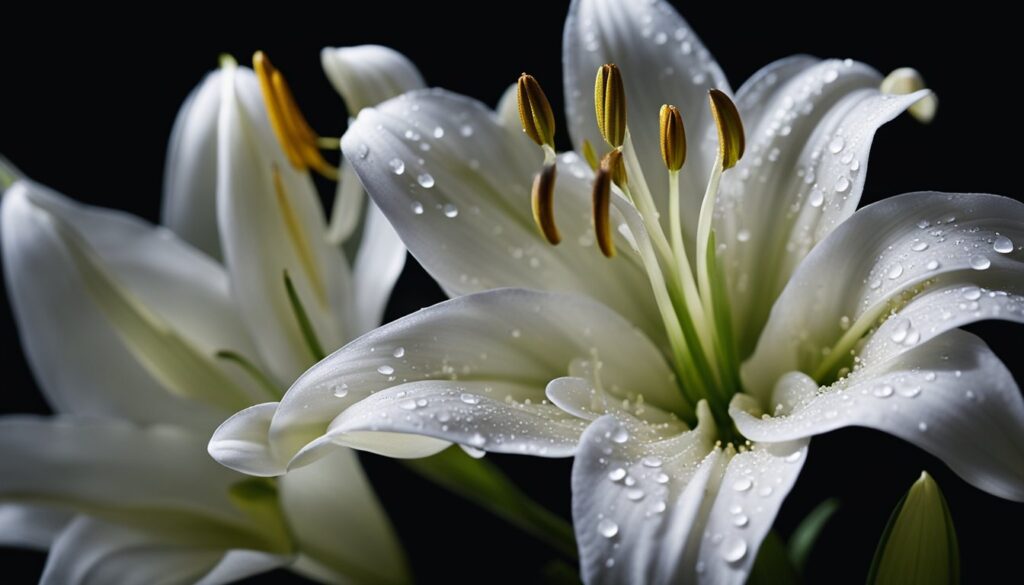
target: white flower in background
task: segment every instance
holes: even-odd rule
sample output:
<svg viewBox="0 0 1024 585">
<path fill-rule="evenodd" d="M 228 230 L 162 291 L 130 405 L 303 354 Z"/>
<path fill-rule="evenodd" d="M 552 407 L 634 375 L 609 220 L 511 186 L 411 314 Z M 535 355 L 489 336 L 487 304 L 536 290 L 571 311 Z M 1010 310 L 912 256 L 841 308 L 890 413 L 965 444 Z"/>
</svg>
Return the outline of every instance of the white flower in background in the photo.
<svg viewBox="0 0 1024 585">
<path fill-rule="evenodd" d="M 5 184 L 20 178 L 3 193 L 2 230 L 5 277 L 28 360 L 56 417 L 10 416 L 0 419 L 0 542 L 50 549 L 44 583 L 223 583 L 282 566 L 323 582 L 398 583 L 409 580 L 400 546 L 352 451 L 341 451 L 280 481 L 252 480 L 210 460 L 205 447 L 215 426 L 234 410 L 277 399 L 295 377 L 329 350 L 377 325 L 404 261 L 404 248 L 375 206 L 367 206 L 365 223 L 356 217 L 346 235 L 363 224 L 353 275 L 338 241 L 328 241 L 328 227 L 306 168 L 319 152 L 302 150 L 303 159 L 290 159 L 294 149 L 308 146 L 291 134 L 302 121 L 293 102 L 263 105 L 290 95 L 279 73 L 261 56 L 262 77 L 229 63 L 205 79 L 182 108 L 171 142 L 166 183 L 165 220 L 179 235 L 117 212 L 79 205 L 4 167 Z M 392 51 L 377 46 L 324 51 L 328 73 L 360 96 L 357 108 L 423 85 L 409 61 Z M 330 174 L 334 170 L 320 160 L 318 170 Z M 288 115 L 288 126 L 271 128 Z M 354 173 L 342 181 L 358 185 Z"/>
<path fill-rule="evenodd" d="M 402 458 L 428 455 L 453 442 L 484 451 L 574 457 L 573 510 L 583 578 L 588 583 L 743 582 L 780 506 L 802 467 L 810 436 L 845 425 L 867 426 L 896 434 L 942 458 L 967 481 L 997 496 L 1024 501 L 1024 400 L 1008 371 L 979 339 L 956 328 L 984 318 L 1023 320 L 1024 205 L 998 196 L 927 193 L 901 195 L 855 212 L 863 189 L 869 148 L 876 128 L 913 105 L 925 120 L 935 111 L 929 91 L 891 94 L 921 87 L 920 77 L 901 70 L 887 80 L 863 63 L 794 57 L 768 65 L 735 93 L 735 110 L 725 76 L 685 22 L 666 3 L 578 0 L 570 7 L 563 58 L 569 126 L 576 148 L 592 161 L 595 144 L 614 146 L 595 175 L 578 154 L 553 155 L 553 117 L 530 77 L 521 81 L 520 113 L 529 136 L 543 145 L 544 159 L 514 123 L 467 98 L 436 90 L 414 92 L 362 112 L 343 140 L 343 150 L 414 256 L 456 298 L 378 329 L 350 343 L 297 379 L 276 410 L 243 411 L 222 425 L 211 443 L 211 453 L 238 469 L 259 475 L 291 473 L 344 445 Z M 682 171 L 681 120 L 693 142 Z"/>
</svg>

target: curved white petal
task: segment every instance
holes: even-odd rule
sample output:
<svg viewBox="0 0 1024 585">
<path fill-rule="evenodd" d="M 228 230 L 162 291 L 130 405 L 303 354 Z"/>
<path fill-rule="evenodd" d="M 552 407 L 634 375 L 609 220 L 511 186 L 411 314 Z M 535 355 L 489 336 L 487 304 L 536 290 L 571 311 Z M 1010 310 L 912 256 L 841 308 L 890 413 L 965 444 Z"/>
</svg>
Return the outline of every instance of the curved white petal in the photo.
<svg viewBox="0 0 1024 585">
<path fill-rule="evenodd" d="M 665 103 L 679 108 L 685 121 L 688 141 L 692 146 L 687 154 L 686 168 L 680 176 L 684 225 L 690 234 L 694 233 L 702 194 L 715 157 L 713 145 L 708 149 L 705 139 L 713 127 L 707 96 L 708 89 L 716 88 L 731 94 L 727 79 L 696 34 L 668 2 L 661 0 L 622 2 L 615 0 L 574 0 L 569 10 L 563 37 L 564 92 L 569 130 L 577 151 L 581 151 L 583 139 L 589 140 L 599 154 L 609 150 L 597 130 L 593 97 L 596 72 L 601 65 L 614 62 L 621 70 L 626 95 L 628 124 L 644 173 L 656 202 L 667 218 L 668 179 L 659 151 L 659 109 Z"/>
<path fill-rule="evenodd" d="M 49 507 L 0 503 L 0 546 L 22 547 L 41 550 L 46 550 L 52 545 L 55 539 L 74 517 L 73 513 Z"/>
<path fill-rule="evenodd" d="M 278 466 L 272 463 L 273 457 L 267 439 L 271 421 L 279 403 L 270 402 L 252 406 L 233 415 L 222 423 L 215 431 L 208 444 L 208 454 L 221 464 L 231 469 L 254 476 L 268 477 L 280 474 Z"/>
<path fill-rule="evenodd" d="M 137 583 L 186 584 L 194 582 L 216 564 L 220 555 L 218 551 L 171 546 L 150 535 L 82 517 L 70 525 L 55 542 L 40 580 L 41 585 L 129 585 Z"/>
<path fill-rule="evenodd" d="M 808 440 L 798 440 L 793 442 L 763 445 L 757 444 L 731 458 L 721 480 L 702 531 L 699 551 L 695 568 L 698 583 L 711 585 L 728 584 L 742 585 L 749 577 L 761 543 L 771 528 L 783 501 L 795 483 L 807 454 Z"/>
<path fill-rule="evenodd" d="M 216 259 L 220 259 L 221 253 L 216 211 L 217 155 L 217 122 L 221 99 L 222 72 L 216 71 L 208 74 L 189 95 L 179 111 L 172 131 L 165 162 L 161 222 L 184 240 Z"/>
<path fill-rule="evenodd" d="M 949 286 L 974 284 L 1012 293 L 1022 293 L 1022 253 L 1013 242 L 1024 242 L 1024 205 L 1011 199 L 990 195 L 915 193 L 891 198 L 861 209 L 808 255 L 776 302 L 753 355 L 741 368 L 746 391 L 766 401 L 776 380 L 787 371 L 815 372 L 826 357 L 823 351 L 833 347 L 849 328 L 858 333 L 861 326 L 870 327 L 896 303 Z M 921 339 L 909 334 L 895 340 L 909 346 Z M 1012 318 L 1008 311 L 1001 316 Z"/>
<path fill-rule="evenodd" d="M 716 226 L 716 242 L 722 244 L 720 258 L 732 295 L 733 318 L 743 354 L 749 353 L 774 300 L 797 265 L 810 250 L 856 209 L 865 181 L 869 152 L 875 131 L 929 93 L 925 91 L 903 96 L 883 95 L 879 89 L 881 76 L 868 66 L 851 61 L 820 61 L 797 56 L 771 65 L 757 75 L 737 99 L 748 132 L 746 153 L 735 169 L 723 174 Z"/>
<path fill-rule="evenodd" d="M 410 580 L 403 553 L 389 521 L 364 474 L 355 452 L 347 449 L 339 449 L 312 464 L 293 471 L 279 480 L 282 507 L 293 533 L 297 545 L 302 552 L 324 566 L 358 583 L 404 583 Z"/>
<path fill-rule="evenodd" d="M 372 106 L 408 91 L 425 87 L 425 83 L 421 75 L 413 63 L 401 53 L 387 47 L 376 45 L 362 45 L 353 47 L 335 48 L 324 48 L 321 52 L 321 64 L 326 75 L 336 90 L 342 97 L 352 117 L 363 108 Z"/>
<path fill-rule="evenodd" d="M 981 340 L 966 332 L 953 330 L 880 364 L 866 366 L 832 387 L 806 392 L 796 400 L 790 413 L 772 417 L 761 417 L 761 410 L 754 401 L 741 395 L 734 399 L 730 411 L 739 429 L 746 437 L 760 441 L 784 441 L 807 437 L 845 426 L 861 426 L 883 430 L 914 443 L 940 458 L 967 481 L 988 492 L 1011 500 L 1024 501 L 1024 400 L 1010 373 Z"/>
<path fill-rule="evenodd" d="M 219 585 L 238 582 L 248 577 L 254 576 L 277 568 L 284 567 L 296 561 L 294 557 L 287 555 L 279 555 L 261 552 L 253 550 L 235 549 L 226 552 L 212 569 L 196 581 L 195 585 Z"/>
<path fill-rule="evenodd" d="M 360 335 L 380 325 L 393 288 L 404 268 L 406 259 L 406 249 L 400 238 L 386 218 L 376 205 L 371 203 L 366 210 L 362 237 L 353 270 L 355 301 L 354 321 L 351 332 L 352 336 Z"/>
<path fill-rule="evenodd" d="M 123 423 L 23 416 L 0 418 L 0 492 L 5 500 L 49 505 L 66 510 L 80 512 L 129 526 L 151 530 L 201 546 L 248 545 L 256 548 L 275 545 L 277 536 L 255 516 L 244 513 L 229 497 L 230 487 L 245 478 L 220 466 L 206 456 L 203 439 L 177 428 L 157 427 L 145 430 Z"/>
<path fill-rule="evenodd" d="M 457 295 L 506 286 L 581 293 L 598 299 L 650 332 L 660 330 L 647 282 L 627 243 L 620 241 L 620 256 L 609 262 L 596 248 L 590 216 L 590 170 L 574 154 L 561 158 L 555 192 L 555 216 L 564 241 L 551 247 L 540 234 L 530 211 L 530 186 L 542 163 L 540 149 L 524 136 L 510 133 L 498 123 L 492 111 L 475 101 L 439 90 L 412 92 L 371 109 L 365 109 L 343 138 L 343 149 L 368 190 L 412 253 L 449 294 Z"/>
<path fill-rule="evenodd" d="M 720 476 L 721 452 L 714 448 L 715 426 L 703 404 L 698 410 L 701 421 L 696 429 L 678 434 L 657 429 L 625 414 L 603 416 L 592 423 L 581 437 L 572 472 L 574 526 L 580 553 L 581 575 L 585 583 L 674 583 L 688 572 L 683 559 L 692 530 L 700 525 L 700 508 L 709 482 Z"/>
<path fill-rule="evenodd" d="M 329 442 L 328 425 L 345 410 L 371 394 L 411 382 L 427 380 L 447 381 L 452 389 L 473 381 L 475 388 L 487 382 L 533 388 L 532 402 L 542 403 L 547 382 L 567 374 L 577 359 L 599 359 L 603 365 L 600 379 L 607 390 L 620 397 L 643 393 L 647 403 L 678 410 L 680 398 L 670 390 L 672 373 L 656 347 L 636 328 L 603 306 L 580 296 L 505 289 L 462 297 L 425 309 L 364 335 L 315 366 L 297 380 L 282 401 L 271 423 L 270 440 L 280 474 L 293 456 L 311 442 Z M 467 398 L 470 402 L 488 396 L 485 388 Z M 409 437 L 409 444 L 418 444 L 419 439 Z M 230 435 L 218 435 L 218 439 L 231 439 Z"/>
<path fill-rule="evenodd" d="M 523 132 L 522 122 L 519 114 L 518 95 L 518 84 L 511 84 L 503 93 L 495 109 L 498 122 L 505 128 L 514 133 L 518 134 Z"/>
<path fill-rule="evenodd" d="M 32 367 L 48 400 L 58 411 L 129 418 L 140 422 L 167 422 L 210 429 L 223 414 L 197 402 L 180 400 L 169 392 L 208 398 L 207 403 L 225 405 L 256 398 L 258 391 L 241 378 L 238 386 L 226 380 L 211 387 L 171 388 L 172 379 L 160 376 L 173 373 L 176 381 L 207 370 L 213 378 L 231 373 L 213 362 L 215 353 L 223 348 L 252 356 L 250 344 L 230 299 L 223 270 L 208 258 L 180 242 L 169 232 L 119 213 L 78 205 L 34 183 L 20 182 L 6 192 L 2 206 L 2 232 L 5 275 L 20 333 Z M 94 260 L 113 281 L 116 289 L 153 318 L 117 321 L 91 291 L 80 253 Z M 204 367 L 191 372 L 173 368 L 153 369 L 173 357 L 162 348 L 140 345 L 144 331 L 125 328 L 146 322 L 159 328 L 173 327 L 173 334 L 191 346 Z M 68 225 L 88 248 L 75 255 L 69 246 L 76 244 L 62 235 Z M 245 399 L 247 389 L 255 392 Z"/>
<path fill-rule="evenodd" d="M 346 327 L 352 322 L 352 290 L 347 263 L 339 250 L 327 241 L 325 219 L 310 176 L 291 167 L 271 130 L 255 76 L 251 70 L 229 66 L 224 71 L 218 134 L 218 221 L 226 265 L 236 301 L 263 360 L 277 381 L 287 385 L 315 360 L 302 335 L 283 282 L 286 271 L 293 282 L 324 351 L 339 347 L 348 336 Z"/>
</svg>

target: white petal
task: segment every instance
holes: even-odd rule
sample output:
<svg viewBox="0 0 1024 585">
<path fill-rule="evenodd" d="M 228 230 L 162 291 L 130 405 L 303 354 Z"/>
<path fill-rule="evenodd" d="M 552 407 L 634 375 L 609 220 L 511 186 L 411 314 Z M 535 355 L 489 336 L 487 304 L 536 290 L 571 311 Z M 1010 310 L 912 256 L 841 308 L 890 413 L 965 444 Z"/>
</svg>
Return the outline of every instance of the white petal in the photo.
<svg viewBox="0 0 1024 585">
<path fill-rule="evenodd" d="M 806 437 L 851 425 L 879 429 L 913 442 L 943 460 L 967 481 L 988 492 L 1011 500 L 1024 501 L 1024 400 L 1013 378 L 996 356 L 977 337 L 962 331 L 950 331 L 888 361 L 856 371 L 846 380 L 808 396 L 787 415 L 763 418 L 755 401 L 738 397 L 729 409 L 744 436 L 759 441 L 784 441 Z"/>
<path fill-rule="evenodd" d="M 338 347 L 348 338 L 345 325 L 351 322 L 351 283 L 347 265 L 340 251 L 327 241 L 325 219 L 309 173 L 292 169 L 272 132 L 254 74 L 248 69 L 230 67 L 224 70 L 222 96 L 218 133 L 218 221 L 225 260 L 236 301 L 263 360 L 279 383 L 288 384 L 315 360 L 302 335 L 284 286 L 284 273 L 288 272 L 325 352 Z M 274 169 L 279 173 L 281 189 L 275 184 Z"/>
<path fill-rule="evenodd" d="M 212 362 L 214 353 L 224 348 L 252 356 L 247 336 L 230 301 L 224 271 L 212 261 L 176 239 L 170 232 L 114 212 L 77 205 L 34 183 L 22 182 L 9 189 L 3 199 L 3 249 L 6 278 L 24 346 L 49 401 L 59 411 L 129 418 L 141 422 L 169 422 L 212 429 L 221 414 L 200 404 L 175 398 L 169 392 L 208 398 L 207 403 L 225 405 L 237 401 L 247 402 L 242 393 L 248 386 L 236 386 L 227 380 L 209 387 L 192 384 L 186 388 L 165 385 L 202 372 L 228 374 Z M 87 279 L 57 224 L 74 227 L 74 233 L 88 245 L 87 256 L 94 259 L 124 293 L 149 316 L 142 320 L 174 328 L 170 333 L 191 346 L 194 356 L 206 365 L 195 370 L 155 369 L 159 360 L 170 359 L 170 354 L 159 354 L 135 344 L 142 332 L 124 328 L 129 322 L 111 321 L 111 315 L 90 292 Z"/>
<path fill-rule="evenodd" d="M 876 130 L 926 95 L 927 91 L 905 96 L 884 96 L 878 88 L 882 77 L 874 70 L 860 63 L 793 58 L 769 66 L 770 71 L 759 73 L 738 99 L 741 114 L 748 129 L 746 153 L 736 168 L 723 175 L 715 240 L 724 246 L 720 255 L 732 293 L 733 318 L 744 354 L 749 352 L 774 300 L 801 259 L 834 228 L 854 212 L 863 189 L 871 143 Z"/>
<path fill-rule="evenodd" d="M 603 583 L 673 583 L 692 570 L 692 560 L 688 571 L 684 559 L 688 541 L 695 526 L 699 529 L 701 505 L 709 482 L 720 476 L 720 451 L 714 448 L 715 427 L 703 402 L 698 410 L 701 423 L 695 430 L 676 434 L 650 426 L 628 415 L 606 415 L 593 422 L 581 438 L 572 473 L 573 515 L 583 581 L 592 585 Z"/>
<path fill-rule="evenodd" d="M 413 314 L 364 335 L 308 371 L 293 386 L 282 400 L 271 426 L 271 443 L 280 473 L 293 455 L 325 435 L 332 420 L 352 405 L 373 393 L 407 383 L 425 380 L 447 381 L 452 388 L 462 385 L 460 379 L 533 387 L 535 405 L 544 400 L 544 388 L 550 380 L 566 375 L 575 359 L 599 359 L 602 363 L 601 381 L 607 390 L 622 398 L 631 393 L 643 393 L 647 403 L 671 409 L 679 407 L 679 398 L 671 389 L 672 374 L 658 350 L 633 326 L 601 305 L 579 296 L 504 289 L 457 298 Z M 486 392 L 468 394 L 468 403 L 487 396 Z"/>
<path fill-rule="evenodd" d="M 355 452 L 347 449 L 339 449 L 330 455 L 282 477 L 279 482 L 282 506 L 299 548 L 304 554 L 355 582 L 398 583 L 410 581 L 402 550 L 389 521 L 362 470 Z"/>
<path fill-rule="evenodd" d="M 38 506 L 15 504 L 0 504 L 0 546 L 24 547 L 33 549 L 44 550 L 49 549 L 54 540 L 73 518 L 73 514 L 61 510 Z"/>
<path fill-rule="evenodd" d="M 251 550 L 230 550 L 220 558 L 217 564 L 194 585 L 218 585 L 238 582 L 244 579 L 285 566 L 294 561 L 294 557 L 283 555 L 277 555 Z"/>
<path fill-rule="evenodd" d="M 413 63 L 400 53 L 387 47 L 376 45 L 361 45 L 352 47 L 338 48 L 324 48 L 321 52 L 321 63 L 324 71 L 334 87 L 342 96 L 351 115 L 355 116 L 361 109 L 372 106 L 408 91 L 425 87 L 425 82 Z"/>
<path fill-rule="evenodd" d="M 695 33 L 669 3 L 659 0 L 640 2 L 621 2 L 614 0 L 575 0 L 570 8 L 563 38 L 564 89 L 570 133 L 578 152 L 585 138 L 601 153 L 608 149 L 597 130 L 593 98 L 594 83 L 597 70 L 602 64 L 615 63 L 621 70 L 626 94 L 628 125 L 646 178 L 663 214 L 667 218 L 668 181 L 659 150 L 658 112 L 663 104 L 672 104 L 679 108 L 685 121 L 688 140 L 692 146 L 687 155 L 687 170 L 681 174 L 682 214 L 689 233 L 694 233 L 702 195 L 716 151 L 702 147 L 713 126 L 706 94 L 711 87 L 732 93 L 723 73 Z"/>
<path fill-rule="evenodd" d="M 518 84 L 512 84 L 503 93 L 495 109 L 498 121 L 503 126 L 510 131 L 516 134 L 521 134 L 523 130 L 521 119 L 519 114 L 518 95 Z"/>
<path fill-rule="evenodd" d="M 807 439 L 788 443 L 752 446 L 748 451 L 737 454 L 730 460 L 704 527 L 696 567 L 698 584 L 743 584 L 749 576 L 761 543 L 771 528 L 784 499 L 795 483 L 807 454 Z"/>
<path fill-rule="evenodd" d="M 39 501 L 67 510 L 81 512 L 130 526 L 153 529 L 200 546 L 229 544 L 269 546 L 278 535 L 265 533 L 266 527 L 256 517 L 243 514 L 229 498 L 229 487 L 244 478 L 220 466 L 206 456 L 203 439 L 177 428 L 160 427 L 144 430 L 122 423 L 22 416 L 10 416 L 0 420 L 0 493 L 5 499 Z"/>
<path fill-rule="evenodd" d="M 597 249 L 590 218 L 591 172 L 575 154 L 561 158 L 556 185 L 556 220 L 563 237 L 561 245 L 551 247 L 538 232 L 530 208 L 530 187 L 534 176 L 541 168 L 541 151 L 523 135 L 506 132 L 489 109 L 473 100 L 433 89 L 404 95 L 373 109 L 365 109 L 343 138 L 343 153 L 352 162 L 369 193 L 394 226 L 409 249 L 451 296 L 506 286 L 581 293 L 599 299 L 651 333 L 660 329 L 647 281 L 628 245 L 622 242 L 620 256 L 609 262 Z M 443 128 L 443 136 L 437 139 L 436 128 Z"/>
<path fill-rule="evenodd" d="M 377 392 L 354 404 L 338 416 L 328 427 L 327 435 L 336 443 L 393 457 L 420 457 L 436 453 L 450 445 L 449 441 L 492 452 L 529 454 L 552 457 L 571 456 L 585 422 L 538 400 L 537 385 L 498 381 L 425 380 L 403 384 Z M 423 443 L 394 433 L 422 435 L 443 440 Z"/>
<path fill-rule="evenodd" d="M 362 238 L 356 258 L 353 275 L 355 292 L 355 310 L 352 336 L 360 335 L 380 325 L 393 288 L 404 268 L 406 259 L 406 248 L 392 226 L 374 203 L 367 206 Z M 352 179 L 356 178 L 353 172 Z"/>
<path fill-rule="evenodd" d="M 221 551 L 170 545 L 153 535 L 134 531 L 83 517 L 75 521 L 55 542 L 40 581 L 41 585 L 133 585 L 139 583 L 156 583 L 169 585 L 193 583 L 217 564 Z"/>
<path fill-rule="evenodd" d="M 217 154 L 217 122 L 221 99 L 222 72 L 216 71 L 208 74 L 186 99 L 177 116 L 170 139 L 165 164 L 161 222 L 187 242 L 216 259 L 220 259 L 221 254 L 216 212 Z"/>
<path fill-rule="evenodd" d="M 208 453 L 222 465 L 245 474 L 262 477 L 276 476 L 281 473 L 279 466 L 272 464 L 274 459 L 267 438 L 271 420 L 279 403 L 271 402 L 252 406 L 233 415 L 222 423 L 213 434 L 208 445 Z"/>
<path fill-rule="evenodd" d="M 823 360 L 823 351 L 837 343 L 848 327 L 854 327 L 862 317 L 871 325 L 899 295 L 928 295 L 949 286 L 970 284 L 1013 293 L 1022 293 L 1022 254 L 1014 242 L 1024 242 L 1024 205 L 1007 198 L 990 195 L 915 193 L 888 199 L 860 210 L 812 251 L 793 276 L 773 308 L 754 353 L 742 368 L 745 389 L 765 401 L 776 380 L 787 371 L 814 372 Z M 910 346 L 919 339 L 909 335 L 895 340 Z M 1000 318 L 1014 318 L 1009 309 L 999 314 Z M 965 323 L 964 319 L 950 320 L 949 326 Z M 930 285 L 918 290 L 926 281 Z"/>
</svg>

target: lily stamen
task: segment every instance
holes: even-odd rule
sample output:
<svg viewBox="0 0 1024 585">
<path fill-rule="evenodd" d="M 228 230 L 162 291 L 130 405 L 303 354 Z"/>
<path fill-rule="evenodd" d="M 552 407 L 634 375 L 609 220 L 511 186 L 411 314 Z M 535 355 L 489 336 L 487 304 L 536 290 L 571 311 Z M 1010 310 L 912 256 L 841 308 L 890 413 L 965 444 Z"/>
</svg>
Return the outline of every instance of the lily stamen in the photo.
<svg viewBox="0 0 1024 585">
<path fill-rule="evenodd" d="M 326 161 L 319 151 L 322 142 L 330 141 L 330 138 L 322 139 L 312 129 L 301 112 L 288 85 L 283 76 L 273 65 L 264 52 L 258 50 L 253 57 L 253 64 L 267 109 L 271 126 L 291 165 L 298 170 L 312 170 L 331 180 L 338 180 L 338 169 Z"/>
<path fill-rule="evenodd" d="M 518 110 L 522 127 L 525 134 L 541 147 L 544 153 L 543 169 L 535 176 L 531 191 L 531 206 L 535 222 L 545 239 L 552 245 L 557 245 L 562 240 L 554 219 L 554 191 L 556 176 L 556 154 L 554 148 L 555 123 L 553 111 L 539 83 L 533 76 L 522 73 L 517 83 Z"/>
</svg>

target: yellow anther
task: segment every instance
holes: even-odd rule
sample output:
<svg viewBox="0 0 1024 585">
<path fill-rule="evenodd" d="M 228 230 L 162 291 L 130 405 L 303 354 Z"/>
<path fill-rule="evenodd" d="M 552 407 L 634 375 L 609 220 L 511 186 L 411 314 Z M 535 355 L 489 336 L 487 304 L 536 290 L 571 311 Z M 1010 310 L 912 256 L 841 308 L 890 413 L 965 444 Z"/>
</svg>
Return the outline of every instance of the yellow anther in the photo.
<svg viewBox="0 0 1024 585">
<path fill-rule="evenodd" d="M 607 169 L 610 173 L 611 179 L 613 183 L 622 189 L 626 189 L 628 184 L 628 179 L 621 149 L 613 149 L 602 159 L 601 167 Z"/>
<path fill-rule="evenodd" d="M 554 148 L 555 121 L 553 112 L 549 102 L 540 85 L 533 76 L 523 73 L 518 80 L 517 89 L 519 115 L 525 133 L 535 142 L 539 145 Z"/>
<path fill-rule="evenodd" d="M 730 169 L 737 163 L 744 154 L 745 144 L 744 130 L 740 116 L 733 101 L 724 93 L 716 89 L 710 89 L 709 96 L 712 114 L 718 130 L 719 144 L 718 155 L 723 169 Z"/>
<path fill-rule="evenodd" d="M 536 224 L 547 241 L 552 245 L 557 245 L 561 240 L 560 234 L 556 225 L 554 217 L 554 190 L 557 166 L 553 163 L 545 165 L 541 172 L 535 176 L 532 188 L 531 197 L 533 216 Z"/>
<path fill-rule="evenodd" d="M 257 75 L 272 128 L 286 156 L 293 167 L 300 170 L 312 169 L 331 180 L 337 180 L 337 169 L 328 163 L 318 150 L 319 138 L 309 125 L 299 108 L 282 74 L 274 67 L 264 52 L 258 50 L 253 57 L 253 65 Z"/>
<path fill-rule="evenodd" d="M 605 64 L 598 69 L 595 85 L 595 108 L 598 127 L 602 136 L 608 144 L 615 148 L 621 147 L 625 138 L 626 124 L 626 97 L 621 74 L 617 66 L 613 64 Z"/>
<path fill-rule="evenodd" d="M 662 105 L 659 115 L 660 131 L 660 150 L 665 165 L 671 171 L 679 171 L 684 164 L 686 156 L 686 141 L 683 121 L 679 111 L 674 105 Z"/>
<path fill-rule="evenodd" d="M 582 145 L 582 152 L 585 160 L 592 171 L 597 171 L 599 164 L 599 160 L 590 141 L 584 138 Z"/>
<path fill-rule="evenodd" d="M 913 93 L 923 89 L 927 89 L 927 85 L 919 72 L 912 68 L 904 67 L 895 70 L 885 77 L 880 86 L 880 91 L 886 94 L 900 95 Z M 909 107 L 909 113 L 920 122 L 927 124 L 933 120 L 937 112 L 938 100 L 934 93 L 930 93 Z"/>
<path fill-rule="evenodd" d="M 596 239 L 601 252 L 608 258 L 612 258 L 616 253 L 610 221 L 612 171 L 603 163 L 596 173 L 592 193 L 592 205 L 593 221 Z"/>
</svg>

